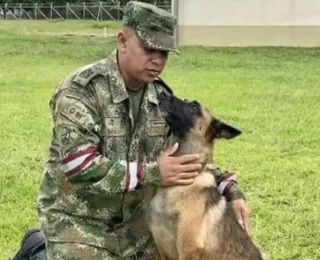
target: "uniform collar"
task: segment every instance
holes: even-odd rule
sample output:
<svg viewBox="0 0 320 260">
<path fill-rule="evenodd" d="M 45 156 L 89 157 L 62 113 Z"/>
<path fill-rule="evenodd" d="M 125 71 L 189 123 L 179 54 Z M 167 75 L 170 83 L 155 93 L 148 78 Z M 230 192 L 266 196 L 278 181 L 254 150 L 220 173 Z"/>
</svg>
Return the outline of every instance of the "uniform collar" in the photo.
<svg viewBox="0 0 320 260">
<path fill-rule="evenodd" d="M 111 95 L 114 103 L 120 103 L 129 98 L 124 81 L 119 69 L 117 58 L 117 50 L 114 50 L 109 56 L 106 61 L 106 66 L 108 70 L 107 74 L 109 75 L 109 82 L 111 90 Z M 156 105 L 158 105 L 158 101 L 157 94 L 154 83 L 149 83 L 146 87 L 146 95 L 150 103 L 152 103 Z"/>
<path fill-rule="evenodd" d="M 147 95 L 149 102 L 154 104 L 157 105 L 158 105 L 158 99 L 156 89 L 154 84 L 153 83 L 149 83 L 147 87 Z"/>
<path fill-rule="evenodd" d="M 124 81 L 119 69 L 117 59 L 117 50 L 116 50 L 112 52 L 112 54 L 107 58 L 106 65 L 106 66 L 108 70 L 109 80 L 111 91 L 111 95 L 114 103 L 119 103 L 130 97 L 129 96 L 127 92 Z"/>
</svg>

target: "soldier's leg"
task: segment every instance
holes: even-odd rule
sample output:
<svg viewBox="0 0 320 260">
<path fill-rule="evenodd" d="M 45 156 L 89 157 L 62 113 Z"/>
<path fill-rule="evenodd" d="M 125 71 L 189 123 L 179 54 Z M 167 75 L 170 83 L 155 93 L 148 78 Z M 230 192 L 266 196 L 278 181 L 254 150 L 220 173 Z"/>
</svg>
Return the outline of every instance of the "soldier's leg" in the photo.
<svg viewBox="0 0 320 260">
<path fill-rule="evenodd" d="M 122 260 L 120 257 L 104 249 L 85 244 L 71 243 L 63 243 L 53 242 L 47 241 L 46 245 L 47 251 L 47 260 L 104 260 Z"/>
<path fill-rule="evenodd" d="M 162 259 L 157 251 L 152 251 L 154 252 L 148 251 L 149 252 L 143 251 L 145 252 L 138 252 L 133 256 L 127 259 L 130 260 L 162 260 Z"/>
<path fill-rule="evenodd" d="M 133 256 L 129 259 L 132 260 L 161 260 L 161 258 L 156 248 L 156 246 L 153 240 L 151 238 L 146 245 L 144 249 L 142 252 L 138 252 Z"/>
</svg>

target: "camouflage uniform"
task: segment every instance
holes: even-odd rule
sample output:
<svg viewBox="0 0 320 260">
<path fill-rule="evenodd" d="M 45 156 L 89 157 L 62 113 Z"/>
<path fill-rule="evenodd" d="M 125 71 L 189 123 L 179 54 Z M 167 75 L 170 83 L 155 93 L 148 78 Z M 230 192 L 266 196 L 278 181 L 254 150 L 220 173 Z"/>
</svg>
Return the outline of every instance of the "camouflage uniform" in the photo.
<svg viewBox="0 0 320 260">
<path fill-rule="evenodd" d="M 117 51 L 114 51 L 109 57 L 79 69 L 60 82 L 50 102 L 53 120 L 52 140 L 49 151 L 49 155 L 38 198 L 38 204 L 41 228 L 45 234 L 47 242 L 47 252 L 49 259 L 156 259 L 154 245 L 142 215 L 143 189 L 146 185 L 158 185 L 160 180 L 158 166 L 156 161 L 166 137 L 168 128 L 158 109 L 158 95 L 162 92 L 172 92 L 160 78 L 147 85 L 141 103 L 138 119 L 134 120 L 129 97 L 123 79 L 120 74 L 117 62 Z M 168 50 L 175 50 L 173 39 L 173 31 L 176 21 L 173 16 L 151 5 L 131 2 L 127 6 L 123 25 L 135 28 L 140 39 L 147 47 Z M 226 180 L 231 177 L 214 169 L 221 182 L 236 185 L 236 182 Z M 228 195 L 229 201 L 236 191 Z M 229 187 L 221 191 L 226 194 Z"/>
</svg>

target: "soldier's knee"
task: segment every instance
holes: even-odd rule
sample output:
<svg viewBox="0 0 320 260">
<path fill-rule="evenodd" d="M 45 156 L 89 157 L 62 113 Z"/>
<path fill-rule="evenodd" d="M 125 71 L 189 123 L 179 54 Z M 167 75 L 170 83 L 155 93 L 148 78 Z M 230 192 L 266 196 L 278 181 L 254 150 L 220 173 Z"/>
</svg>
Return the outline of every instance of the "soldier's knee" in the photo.
<svg viewBox="0 0 320 260">
<path fill-rule="evenodd" d="M 99 260 L 120 260 L 120 258 L 114 255 L 108 251 L 104 249 L 85 244 L 75 243 L 67 243 L 53 242 L 47 241 L 47 259 L 50 260 L 56 259 L 54 260 L 82 260 L 86 259 Z"/>
<path fill-rule="evenodd" d="M 49 241 L 46 241 L 46 248 L 47 260 L 51 260 L 56 259 L 56 260 L 69 259 L 67 258 L 68 254 L 67 249 L 69 243 L 61 243 Z"/>
</svg>

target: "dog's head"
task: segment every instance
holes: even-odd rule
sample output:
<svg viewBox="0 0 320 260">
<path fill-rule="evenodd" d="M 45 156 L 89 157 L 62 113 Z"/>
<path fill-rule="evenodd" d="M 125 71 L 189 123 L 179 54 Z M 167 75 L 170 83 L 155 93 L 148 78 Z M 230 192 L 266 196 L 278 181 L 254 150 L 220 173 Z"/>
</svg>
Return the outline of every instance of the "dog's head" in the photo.
<svg viewBox="0 0 320 260">
<path fill-rule="evenodd" d="M 232 126 L 225 123 L 216 118 L 205 108 L 196 101 L 190 101 L 182 100 L 173 95 L 161 94 L 159 98 L 159 107 L 162 114 L 168 125 L 169 125 L 171 134 L 177 137 L 181 140 L 185 139 L 186 137 L 191 138 L 195 141 L 204 145 L 211 143 L 216 139 L 222 138 L 231 139 L 241 134 L 241 131 Z"/>
</svg>

